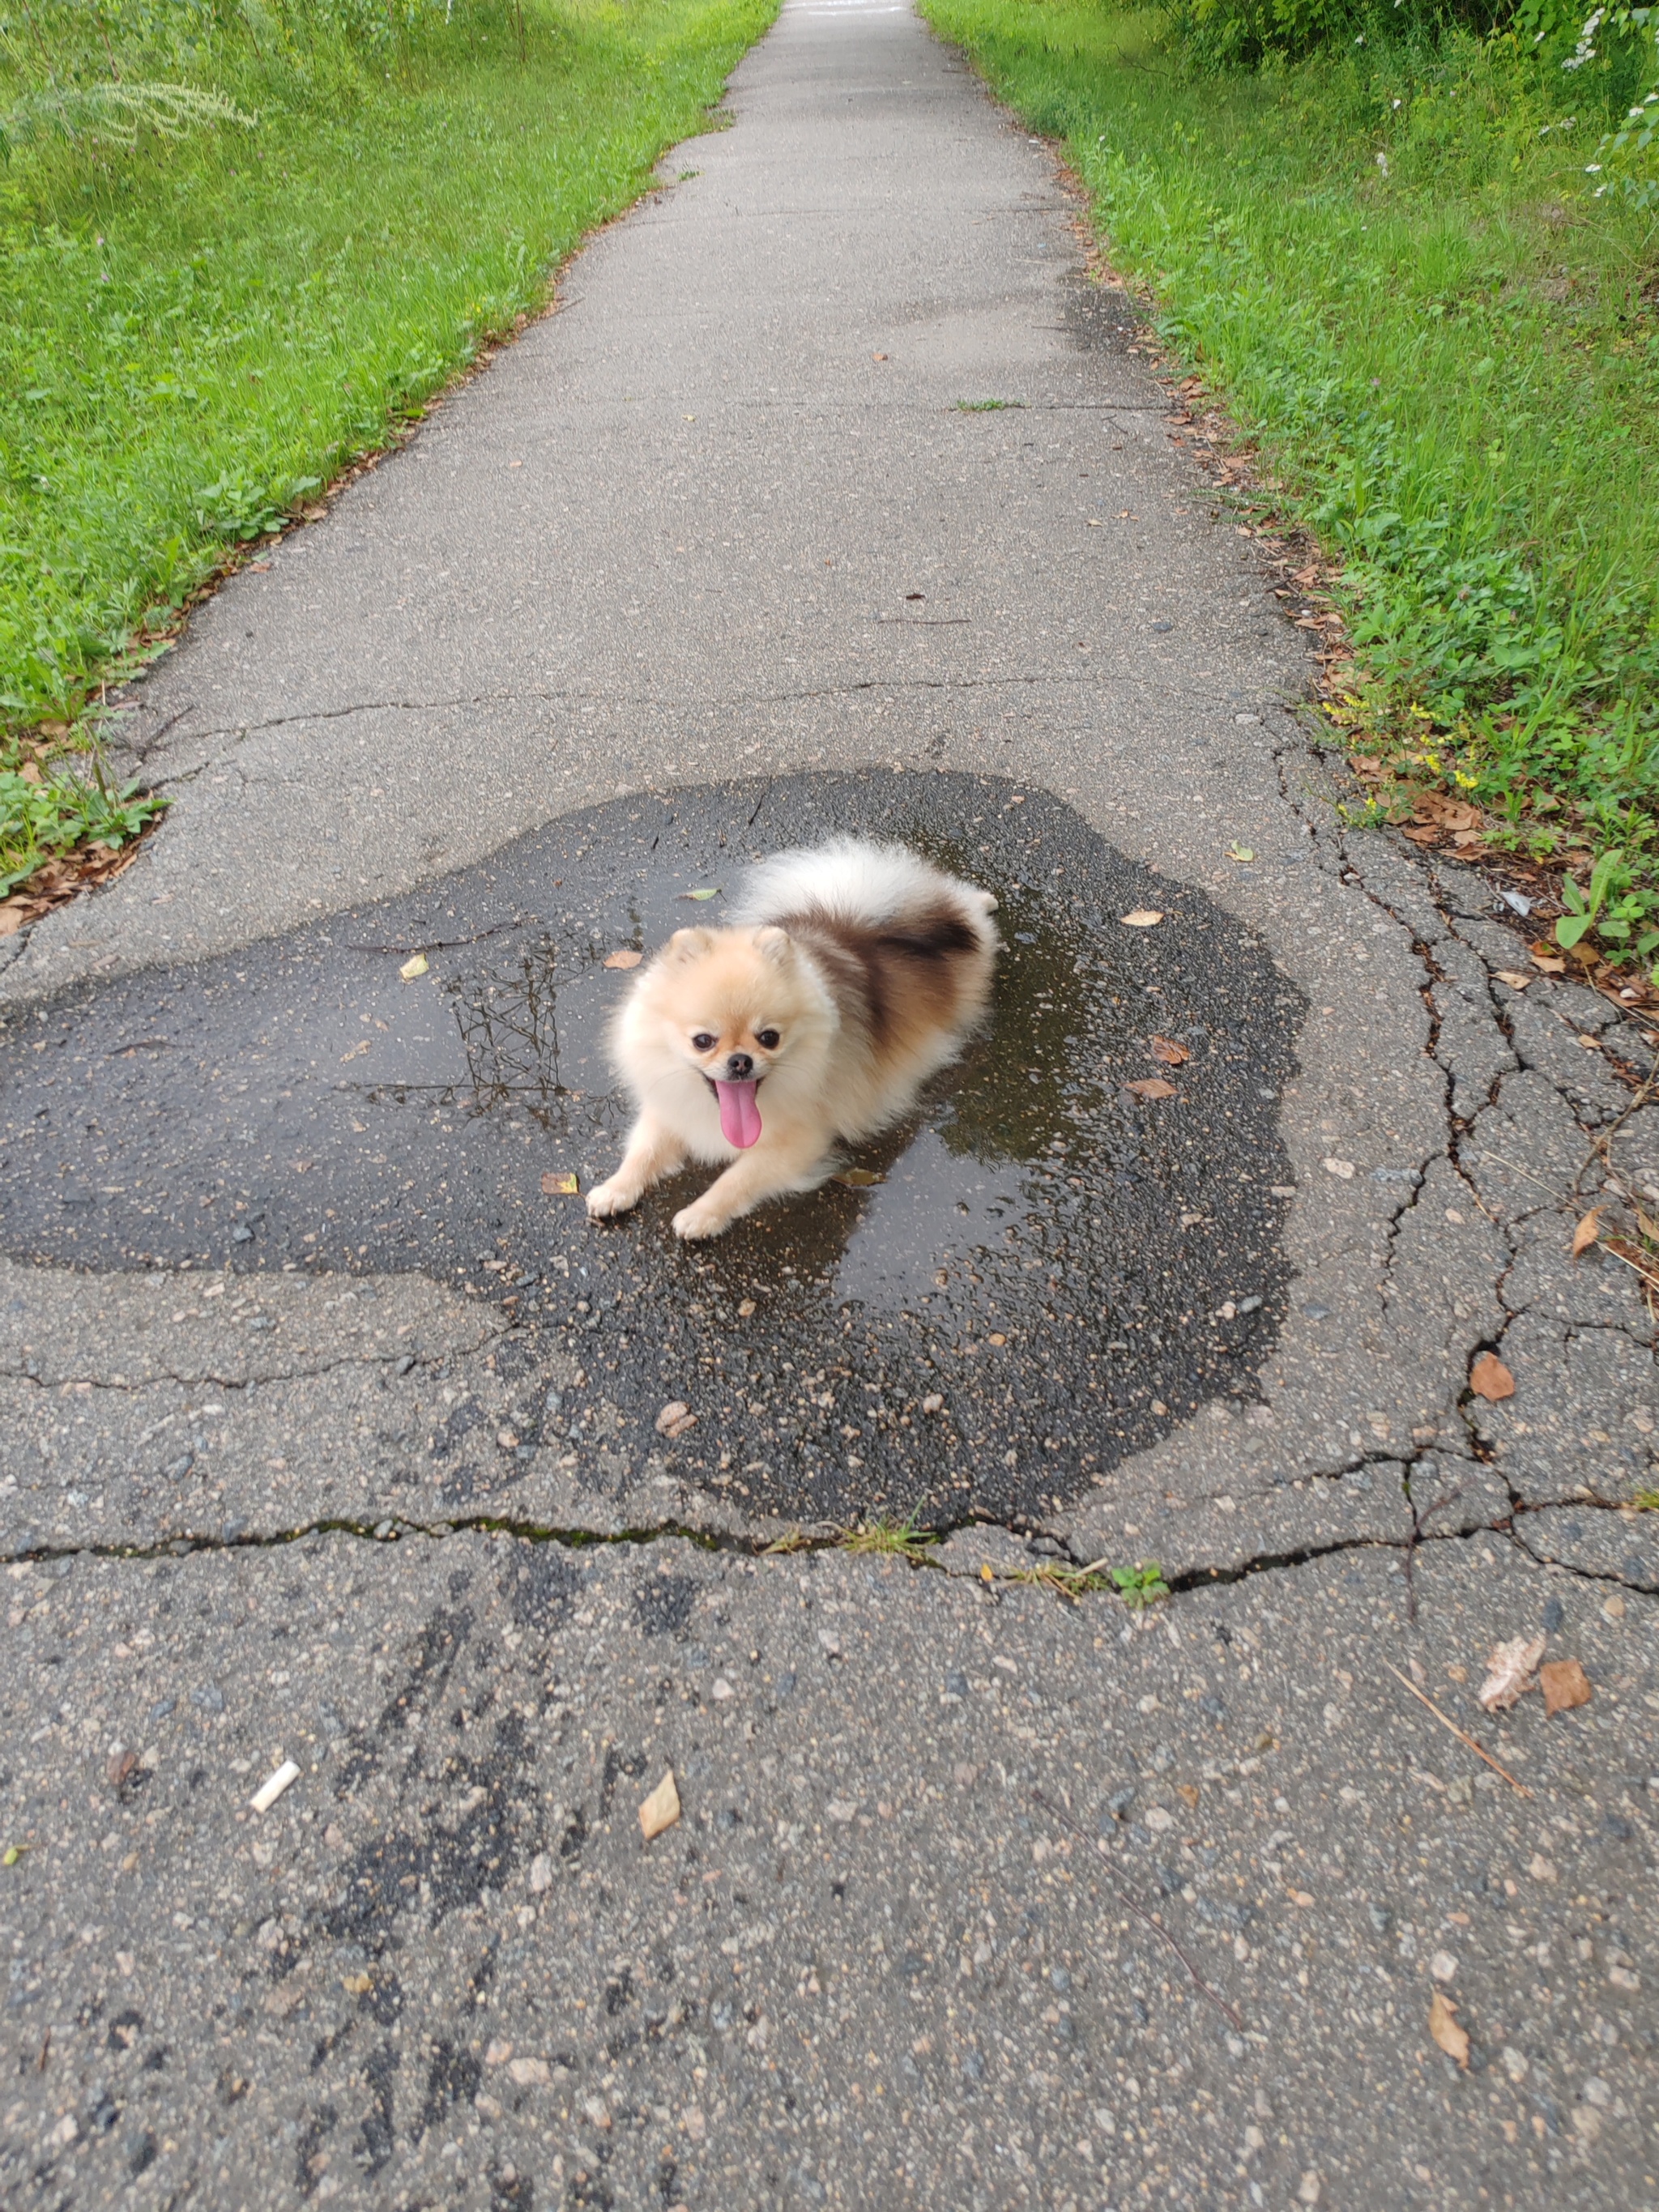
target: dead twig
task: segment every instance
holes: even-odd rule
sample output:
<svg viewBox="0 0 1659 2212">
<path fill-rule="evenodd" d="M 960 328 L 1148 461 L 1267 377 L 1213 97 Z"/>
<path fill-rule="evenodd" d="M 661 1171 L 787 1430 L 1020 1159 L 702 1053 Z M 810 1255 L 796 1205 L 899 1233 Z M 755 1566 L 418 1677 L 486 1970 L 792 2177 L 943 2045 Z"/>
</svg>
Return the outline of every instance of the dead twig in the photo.
<svg viewBox="0 0 1659 2212">
<path fill-rule="evenodd" d="M 1521 1783 L 1474 1740 L 1449 1719 L 1431 1698 L 1406 1676 L 1387 1662 L 1382 1662 L 1386 1668 L 1415 1697 L 1456 1737 L 1497 1772 L 1522 1796 L 1529 1798 L 1534 1795 L 1528 1787 Z"/>
<path fill-rule="evenodd" d="M 1246 2031 L 1243 2016 L 1204 1979 L 1176 1939 L 1157 1917 L 1122 1888 L 1114 1875 L 1109 1884 L 1121 1904 L 1155 1933 L 1172 1950 L 1198 1989 L 1216 2006 L 1242 2035 Z M 1092 1841 L 1109 1865 L 1109 1855 L 1103 1839 L 1091 1837 L 1071 1814 L 1046 1797 L 1039 1789 L 1032 1788 L 1031 1800 L 1085 1840 Z"/>
</svg>

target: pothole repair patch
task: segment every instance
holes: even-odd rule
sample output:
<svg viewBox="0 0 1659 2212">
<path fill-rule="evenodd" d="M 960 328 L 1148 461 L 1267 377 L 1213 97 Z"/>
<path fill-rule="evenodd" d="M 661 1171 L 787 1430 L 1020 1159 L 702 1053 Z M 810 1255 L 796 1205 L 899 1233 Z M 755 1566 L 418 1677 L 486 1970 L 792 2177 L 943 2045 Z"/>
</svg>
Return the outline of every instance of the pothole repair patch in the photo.
<svg viewBox="0 0 1659 2212">
<path fill-rule="evenodd" d="M 502 1299 L 520 1326 L 505 1350 L 536 1413 L 474 1504 L 503 1512 L 536 1454 L 550 1450 L 583 1486 L 617 1494 L 656 1463 L 750 1511 L 805 1520 L 1047 1513 L 1217 1395 L 1250 1396 L 1284 1313 L 1290 1171 L 1276 1124 L 1304 1002 L 1257 937 L 1203 896 L 1125 859 L 1052 794 L 1000 778 L 871 772 L 728 783 L 620 800 L 561 819 L 436 884 L 204 963 L 82 989 L 10 1024 L 0 1044 L 0 1239 L 10 1254 L 97 1269 L 173 1267 L 380 1273 L 418 1269 Z M 904 1126 L 848 1158 L 849 1179 L 750 1217 L 713 1244 L 681 1247 L 669 1221 L 711 1170 L 677 1179 L 617 1223 L 590 1225 L 579 1194 L 611 1170 L 629 1117 L 603 1054 L 603 1024 L 630 980 L 629 963 L 690 920 L 714 923 L 751 858 L 843 830 L 902 840 L 997 894 L 1004 941 L 991 1022 Z M 657 1426 L 675 1402 L 696 1419 Z"/>
</svg>

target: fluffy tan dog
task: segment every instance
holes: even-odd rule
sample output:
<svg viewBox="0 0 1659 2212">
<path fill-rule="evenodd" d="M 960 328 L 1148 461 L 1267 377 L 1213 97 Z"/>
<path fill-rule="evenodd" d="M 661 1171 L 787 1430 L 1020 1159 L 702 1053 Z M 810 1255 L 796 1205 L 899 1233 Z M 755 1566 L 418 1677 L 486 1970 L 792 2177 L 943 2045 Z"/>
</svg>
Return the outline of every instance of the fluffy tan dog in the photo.
<svg viewBox="0 0 1659 2212">
<path fill-rule="evenodd" d="M 951 1060 L 986 1006 L 997 948 L 991 894 L 945 875 L 904 848 L 848 839 L 775 856 L 754 872 L 736 906 L 733 927 L 681 929 L 641 972 L 611 1026 L 611 1056 L 640 1109 L 617 1171 L 587 1194 L 588 1213 L 597 1218 L 631 1209 L 652 1185 L 694 1160 L 725 1167 L 709 1188 L 673 1219 L 680 1237 L 709 1238 L 769 1198 L 812 1189 L 831 1171 L 836 1141 L 863 1139 L 902 1116 L 929 1077 Z"/>
</svg>

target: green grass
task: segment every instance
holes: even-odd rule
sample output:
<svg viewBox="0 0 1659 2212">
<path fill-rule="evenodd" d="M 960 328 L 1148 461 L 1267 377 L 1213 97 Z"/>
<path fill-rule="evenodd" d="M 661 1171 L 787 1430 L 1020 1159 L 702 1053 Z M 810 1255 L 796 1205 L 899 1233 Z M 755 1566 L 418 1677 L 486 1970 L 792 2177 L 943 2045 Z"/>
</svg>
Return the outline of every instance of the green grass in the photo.
<svg viewBox="0 0 1659 2212">
<path fill-rule="evenodd" d="M 1200 70 L 1162 32 L 1160 17 L 1065 0 L 923 0 L 926 11 L 1031 126 L 1060 140 L 1087 188 L 1110 261 L 1149 296 L 1164 343 L 1212 387 L 1260 448 L 1280 511 L 1310 528 L 1335 562 L 1359 661 L 1348 735 L 1386 746 L 1423 783 L 1461 783 L 1498 817 L 1499 840 L 1542 859 L 1603 863 L 1597 929 L 1604 951 L 1659 948 L 1654 865 L 1659 752 L 1659 203 L 1597 190 L 1585 167 L 1641 84 L 1642 54 L 1627 42 L 1577 75 L 1563 74 L 1557 52 L 1450 33 L 1437 45 L 1381 41 L 1252 73 Z"/>
<path fill-rule="evenodd" d="M 420 41 L 392 46 L 383 36 L 388 12 L 344 0 L 269 0 L 268 7 L 219 11 L 229 27 L 206 42 L 129 55 L 122 80 L 189 76 L 258 121 L 211 125 L 175 139 L 143 127 L 126 147 L 82 123 L 75 137 L 38 136 L 0 169 L 0 719 L 12 732 L 44 719 L 71 723 L 129 653 L 171 627 L 189 596 L 240 546 L 276 527 L 354 457 L 380 446 L 487 344 L 546 300 L 550 271 L 585 234 L 637 197 L 663 148 L 699 130 L 736 59 L 773 17 L 776 0 L 524 0 L 522 48 L 514 0 L 458 0 L 428 9 Z M 20 22 L 0 23 L 0 110 L 57 98 Z M 39 19 L 87 40 L 63 66 L 84 86 L 104 64 L 91 10 L 40 3 Z M 181 0 L 103 11 L 112 21 L 185 21 Z"/>
</svg>

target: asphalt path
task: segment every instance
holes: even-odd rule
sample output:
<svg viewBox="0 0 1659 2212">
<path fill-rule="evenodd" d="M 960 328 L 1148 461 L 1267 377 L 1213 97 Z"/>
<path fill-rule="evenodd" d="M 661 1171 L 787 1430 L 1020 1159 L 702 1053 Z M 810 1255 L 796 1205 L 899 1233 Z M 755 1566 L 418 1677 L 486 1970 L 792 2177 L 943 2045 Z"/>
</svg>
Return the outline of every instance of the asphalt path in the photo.
<svg viewBox="0 0 1659 2212">
<path fill-rule="evenodd" d="M 1611 1251 L 1570 1252 L 1583 1211 L 1659 1205 L 1649 1046 L 1613 1004 L 1532 965 L 1522 923 L 1477 877 L 1350 828 L 1297 709 L 1308 664 L 1249 542 L 1174 447 L 1131 302 L 1091 273 L 1064 177 L 906 8 L 794 0 L 733 77 L 728 127 L 672 153 L 659 190 L 563 272 L 557 306 L 389 459 L 203 607 L 178 651 L 121 702 L 125 757 L 175 802 L 133 869 L 8 946 L 0 977 L 0 1548 L 10 1564 L 0 1687 L 0 1931 L 8 1942 L 0 2187 L 6 2203 L 546 2206 L 1643 2204 L 1656 2202 L 1652 1915 L 1658 1392 L 1640 1274 Z M 730 895 L 748 858 L 836 827 L 906 837 L 996 890 L 1006 947 L 988 1030 L 852 1178 L 682 1250 L 665 1193 L 623 1223 L 588 1225 L 579 1192 L 609 1170 L 625 1117 L 597 1042 L 634 953 Z M 1475 1698 L 1492 1645 L 1520 1636 L 1583 1669 L 1588 1703 L 1486 1713 Z M 1172 1593 L 1139 1613 L 1066 1571 L 1152 1561 Z M 937 1541 L 858 1554 L 837 1532 L 912 1516 Z M 681 1818 L 647 1842 L 637 1808 L 669 1768 Z M 1490 1352 L 1514 1390 L 1474 1390 Z"/>
</svg>

